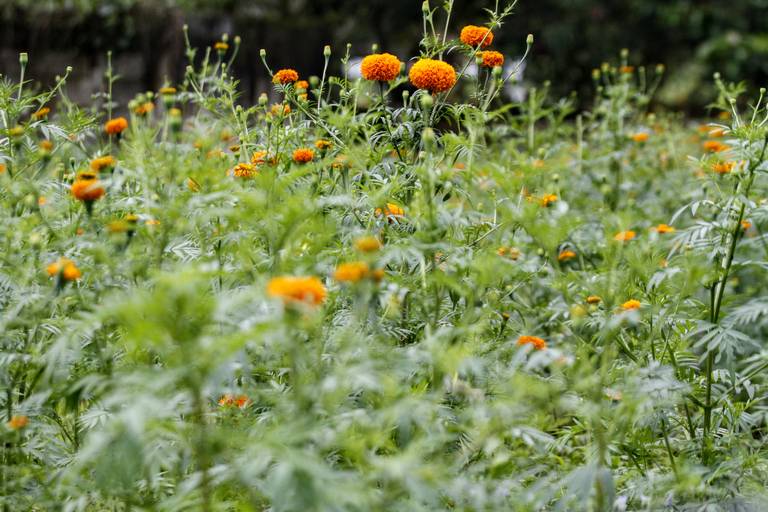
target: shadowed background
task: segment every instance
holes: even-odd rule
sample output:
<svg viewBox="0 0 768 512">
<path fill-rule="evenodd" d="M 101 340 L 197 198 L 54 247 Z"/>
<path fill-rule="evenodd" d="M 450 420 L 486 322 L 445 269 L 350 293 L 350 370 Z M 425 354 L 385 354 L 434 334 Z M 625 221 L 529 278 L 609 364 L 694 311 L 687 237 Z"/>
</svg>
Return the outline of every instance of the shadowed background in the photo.
<svg viewBox="0 0 768 512">
<path fill-rule="evenodd" d="M 14 77 L 18 74 L 18 52 L 27 51 L 31 57 L 28 76 L 47 85 L 70 64 L 75 68 L 67 89 L 74 100 L 85 102 L 102 87 L 106 50 L 113 50 L 116 72 L 122 76 L 115 93 L 123 103 L 137 92 L 158 88 L 165 80 L 178 81 L 186 65 L 182 27 L 187 22 L 193 45 L 204 49 L 225 33 L 243 38 L 235 69 L 245 100 L 253 102 L 259 93 L 270 90 L 269 79 L 258 57 L 259 48 L 266 48 L 272 67 L 292 66 L 304 76 L 321 73 L 323 45 L 332 44 L 335 58 L 341 56 L 347 42 L 352 44 L 352 55 L 365 55 L 373 42 L 405 60 L 417 54 L 421 30 L 421 0 L 0 0 L 0 73 Z M 590 87 L 591 70 L 605 60 L 615 60 L 621 47 L 630 49 L 633 65 L 664 63 L 669 70 L 658 100 L 671 107 L 697 110 L 712 99 L 711 74 L 719 70 L 727 80 L 744 80 L 757 87 L 768 83 L 768 0 L 529 0 L 519 0 L 513 15 L 498 32 L 494 46 L 511 58 L 521 55 L 527 33 L 533 33 L 537 40 L 524 77 L 530 84 L 550 80 L 556 93 L 564 95 L 575 89 L 585 98 Z M 452 28 L 455 34 L 463 24 L 481 24 L 488 18 L 483 9 L 493 7 L 494 0 L 455 0 Z M 430 0 L 434 8 L 443 0 Z"/>
</svg>

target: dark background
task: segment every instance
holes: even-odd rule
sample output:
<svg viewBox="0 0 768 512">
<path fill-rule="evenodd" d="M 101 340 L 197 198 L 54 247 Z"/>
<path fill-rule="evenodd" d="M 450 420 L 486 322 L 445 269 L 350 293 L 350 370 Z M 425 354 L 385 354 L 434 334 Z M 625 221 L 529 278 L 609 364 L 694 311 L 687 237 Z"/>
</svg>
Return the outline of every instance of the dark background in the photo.
<svg viewBox="0 0 768 512">
<path fill-rule="evenodd" d="M 0 0 L 0 74 L 18 76 L 18 51 L 30 52 L 29 77 L 48 84 L 70 64 L 75 70 L 67 91 L 76 101 L 87 101 L 102 85 L 106 50 L 113 49 L 117 71 L 124 77 L 116 86 L 118 96 L 125 99 L 140 91 L 158 88 L 166 78 L 173 82 L 183 75 L 185 62 L 182 25 L 189 24 L 193 45 L 203 48 L 215 42 L 223 32 L 241 36 L 243 42 L 234 73 L 241 79 L 245 100 L 250 101 L 271 88 L 258 56 L 260 47 L 268 50 L 270 63 L 273 67 L 292 66 L 304 76 L 321 73 L 323 45 L 332 44 L 335 57 L 340 57 L 347 41 L 353 44 L 353 55 L 364 55 L 374 42 L 405 60 L 417 53 L 421 30 L 421 0 Z M 564 95 L 575 89 L 584 98 L 589 95 L 591 70 L 607 60 L 616 61 L 620 48 L 630 48 L 632 64 L 666 64 L 668 72 L 658 101 L 674 108 L 699 109 L 712 99 L 711 74 L 719 70 L 726 79 L 761 86 L 768 84 L 768 0 L 519 0 L 515 13 L 498 32 L 494 46 L 510 57 L 521 55 L 527 33 L 533 33 L 537 40 L 524 78 L 532 84 L 550 80 L 556 93 Z M 452 25 L 454 35 L 465 24 L 479 24 L 488 19 L 482 9 L 492 7 L 494 0 L 456 0 Z M 434 7 L 442 0 L 430 0 Z"/>
</svg>

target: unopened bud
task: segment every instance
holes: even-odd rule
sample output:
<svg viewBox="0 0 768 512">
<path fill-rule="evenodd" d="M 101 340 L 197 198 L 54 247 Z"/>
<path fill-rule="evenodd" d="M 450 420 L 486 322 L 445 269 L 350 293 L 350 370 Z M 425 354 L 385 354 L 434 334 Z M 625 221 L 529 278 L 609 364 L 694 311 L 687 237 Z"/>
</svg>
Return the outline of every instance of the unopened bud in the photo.
<svg viewBox="0 0 768 512">
<path fill-rule="evenodd" d="M 420 103 L 423 109 L 428 109 L 432 108 L 434 101 L 434 100 L 431 94 L 422 94 L 420 99 Z"/>
<path fill-rule="evenodd" d="M 23 52 L 19 54 L 19 61 L 21 65 L 26 65 L 28 62 L 28 54 L 25 52 Z"/>
<path fill-rule="evenodd" d="M 323 53 L 325 58 L 329 58 L 331 55 L 331 48 L 329 45 L 325 45 L 324 47 L 324 51 Z"/>
<path fill-rule="evenodd" d="M 260 106 L 265 106 L 268 102 L 268 97 L 266 93 L 261 93 L 259 97 L 258 102 Z"/>
<path fill-rule="evenodd" d="M 526 41 L 526 44 L 530 46 L 531 44 L 532 46 L 534 42 L 534 38 L 533 34 L 528 34 Z"/>
<path fill-rule="evenodd" d="M 428 13 L 430 9 L 428 0 L 424 0 L 424 1 L 422 4 L 422 12 L 426 14 L 427 13 Z"/>
<path fill-rule="evenodd" d="M 261 48 L 259 54 L 261 58 L 265 58 L 267 54 L 266 50 L 263 48 Z"/>
</svg>

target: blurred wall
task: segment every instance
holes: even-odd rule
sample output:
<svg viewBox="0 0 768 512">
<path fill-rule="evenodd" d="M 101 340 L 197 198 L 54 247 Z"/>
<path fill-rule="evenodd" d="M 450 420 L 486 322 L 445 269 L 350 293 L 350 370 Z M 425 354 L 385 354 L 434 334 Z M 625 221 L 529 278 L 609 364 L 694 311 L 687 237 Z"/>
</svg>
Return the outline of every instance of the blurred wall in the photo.
<svg viewBox="0 0 768 512">
<path fill-rule="evenodd" d="M 271 88 L 258 56 L 259 48 L 266 48 L 273 67 L 292 66 L 306 76 L 322 72 L 322 45 L 332 44 L 337 58 L 349 41 L 355 54 L 365 54 L 373 42 L 403 58 L 417 54 L 421 28 L 421 0 L 0 0 L 0 73 L 14 76 L 18 69 L 18 51 L 30 52 L 30 76 L 48 84 L 70 64 L 75 70 L 68 89 L 74 100 L 86 101 L 101 85 L 107 49 L 113 49 L 115 66 L 122 77 L 115 90 L 123 102 L 137 92 L 158 87 L 166 77 L 172 81 L 181 77 L 186 64 L 181 26 L 188 22 L 193 46 L 207 47 L 224 32 L 242 37 L 243 45 L 235 67 L 247 102 Z M 588 95 L 591 69 L 607 59 L 615 59 L 621 47 L 632 49 L 634 63 L 665 63 L 670 71 L 660 98 L 671 106 L 696 108 L 710 100 L 709 78 L 716 69 L 732 80 L 746 80 L 758 86 L 768 83 L 768 0 L 614 0 L 520 0 L 512 17 L 497 34 L 495 46 L 512 58 L 522 52 L 527 32 L 536 35 L 536 44 L 528 68 L 528 78 L 534 81 L 552 80 L 555 92 L 563 95 L 574 89 Z M 456 0 L 452 26 L 455 33 L 465 23 L 482 23 L 486 18 L 482 8 L 493 7 L 494 0 Z M 444 0 L 430 0 L 434 7 Z"/>
</svg>

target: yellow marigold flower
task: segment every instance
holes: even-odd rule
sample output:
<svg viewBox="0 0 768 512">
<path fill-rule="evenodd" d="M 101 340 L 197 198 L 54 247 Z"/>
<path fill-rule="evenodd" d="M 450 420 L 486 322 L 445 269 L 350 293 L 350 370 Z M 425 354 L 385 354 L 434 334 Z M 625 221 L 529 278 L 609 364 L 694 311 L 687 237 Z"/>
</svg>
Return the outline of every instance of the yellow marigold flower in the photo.
<svg viewBox="0 0 768 512">
<path fill-rule="evenodd" d="M 162 95 L 171 95 L 176 94 L 177 90 L 173 87 L 162 87 L 158 92 Z"/>
<path fill-rule="evenodd" d="M 231 171 L 231 175 L 235 177 L 242 178 L 252 178 L 257 174 L 257 170 L 253 164 L 242 162 L 244 163 L 238 163 Z"/>
<path fill-rule="evenodd" d="M 633 134 L 631 137 L 633 141 L 639 143 L 643 143 L 648 141 L 650 136 L 647 132 L 640 132 Z"/>
<path fill-rule="evenodd" d="M 297 82 L 299 79 L 299 75 L 295 70 L 291 69 L 282 69 L 273 74 L 273 83 L 285 85 Z"/>
<path fill-rule="evenodd" d="M 94 159 L 90 163 L 90 167 L 94 172 L 99 172 L 105 169 L 114 167 L 116 165 L 116 161 L 111 155 L 108 155 Z"/>
<path fill-rule="evenodd" d="M 632 299 L 625 302 L 621 305 L 621 308 L 626 311 L 635 310 L 639 309 L 642 305 L 640 301 L 633 299 Z"/>
<path fill-rule="evenodd" d="M 384 269 L 374 269 L 370 274 L 371 279 L 375 282 L 380 282 L 385 276 L 386 275 Z"/>
<path fill-rule="evenodd" d="M 153 111 L 155 107 L 153 102 L 144 102 L 136 107 L 133 112 L 139 116 L 144 116 Z"/>
<path fill-rule="evenodd" d="M 161 224 L 160 220 L 156 219 L 148 219 L 145 221 L 145 225 L 152 226 L 156 226 Z"/>
<path fill-rule="evenodd" d="M 723 152 L 731 148 L 729 146 L 719 141 L 705 141 L 703 145 L 704 150 L 711 153 L 716 153 Z"/>
<path fill-rule="evenodd" d="M 186 184 L 188 189 L 193 192 L 199 192 L 201 189 L 200 185 L 197 181 L 190 177 L 187 178 Z"/>
<path fill-rule="evenodd" d="M 338 155 L 334 160 L 332 164 L 332 168 L 338 170 L 343 169 L 349 167 L 349 165 L 348 158 L 344 155 Z"/>
<path fill-rule="evenodd" d="M 601 297 L 595 295 L 591 295 L 586 298 L 586 302 L 589 304 L 597 304 L 601 302 L 602 301 Z"/>
<path fill-rule="evenodd" d="M 257 151 L 252 154 L 251 159 L 251 163 L 256 166 L 262 165 L 267 162 L 268 151 Z"/>
<path fill-rule="evenodd" d="M 626 230 L 628 231 L 622 231 L 618 233 L 614 236 L 614 240 L 622 242 L 626 242 L 631 240 L 635 238 L 636 236 L 636 232 L 631 230 Z"/>
<path fill-rule="evenodd" d="M 539 202 L 542 207 L 547 207 L 558 200 L 558 199 L 557 195 L 553 194 L 546 194 L 541 198 Z"/>
<path fill-rule="evenodd" d="M 375 209 L 374 214 L 377 216 L 381 216 L 382 214 L 388 217 L 400 217 L 404 216 L 404 210 L 396 204 L 391 203 L 387 203 L 384 209 L 378 208 Z"/>
<path fill-rule="evenodd" d="M 50 108 L 46 107 L 42 107 L 32 114 L 31 118 L 38 120 L 46 118 L 50 112 Z"/>
<path fill-rule="evenodd" d="M 330 141 L 323 139 L 318 139 L 320 140 L 316 140 L 314 144 L 317 149 L 322 151 L 330 149 L 332 147 L 332 143 Z"/>
<path fill-rule="evenodd" d="M 396 56 L 387 53 L 381 54 L 374 54 L 366 56 L 362 61 L 361 66 L 361 73 L 364 79 L 371 81 L 375 81 L 388 82 L 394 80 L 399 75 L 402 63 Z"/>
<path fill-rule="evenodd" d="M 104 126 L 105 132 L 110 135 L 117 135 L 123 132 L 128 126 L 128 121 L 123 117 L 119 117 L 117 118 L 108 120 Z"/>
<path fill-rule="evenodd" d="M 214 43 L 214 49 L 220 52 L 224 52 L 228 50 L 229 46 L 228 43 L 221 41 Z"/>
<path fill-rule="evenodd" d="M 327 294 L 326 288 L 317 277 L 282 276 L 271 279 L 267 286 L 267 294 L 272 297 L 280 298 L 287 304 L 295 302 L 300 302 L 315 305 L 319 305 L 324 301 Z"/>
<path fill-rule="evenodd" d="M 577 256 L 575 252 L 570 250 L 564 250 L 559 253 L 558 257 L 558 261 L 562 261 L 561 262 L 570 260 L 576 257 Z"/>
<path fill-rule="evenodd" d="M 677 230 L 675 228 L 666 224 L 663 223 L 653 228 L 657 233 L 662 234 L 673 233 Z"/>
<path fill-rule="evenodd" d="M 720 161 L 712 164 L 712 169 L 715 173 L 723 175 L 723 174 L 727 174 L 731 172 L 735 166 L 735 162 L 729 161 Z"/>
<path fill-rule="evenodd" d="M 378 238 L 374 236 L 365 236 L 359 238 L 355 240 L 354 244 L 357 250 L 364 253 L 370 253 L 375 252 L 381 249 L 382 244 Z"/>
<path fill-rule="evenodd" d="M 483 51 L 478 53 L 478 55 L 482 60 L 482 67 L 490 68 L 503 66 L 504 62 L 504 56 L 500 52 L 494 51 Z"/>
<path fill-rule="evenodd" d="M 82 275 L 80 271 L 72 260 L 63 257 L 58 260 L 50 264 L 46 268 L 47 274 L 51 277 L 61 276 L 64 281 L 74 281 L 79 279 Z"/>
<path fill-rule="evenodd" d="M 24 428 L 28 425 L 29 421 L 28 417 L 24 415 L 13 415 L 10 420 L 6 423 L 7 427 L 13 430 L 20 430 Z"/>
<path fill-rule="evenodd" d="M 533 345 L 535 350 L 542 350 L 546 349 L 547 345 L 544 339 L 534 336 L 524 335 L 519 337 L 517 341 L 517 345 L 522 346 L 528 344 Z"/>
<path fill-rule="evenodd" d="M 81 173 L 71 187 L 71 192 L 74 197 L 79 200 L 88 203 L 90 203 L 99 199 L 105 194 L 105 190 L 98 179 L 92 173 Z"/>
<path fill-rule="evenodd" d="M 47 200 L 45 196 L 39 196 L 38 199 L 38 206 L 44 206 L 47 204 Z"/>
<path fill-rule="evenodd" d="M 39 146 L 41 150 L 47 151 L 51 151 L 54 147 L 53 143 L 49 140 L 43 140 L 39 142 Z"/>
<path fill-rule="evenodd" d="M 357 282 L 368 276 L 370 269 L 367 263 L 363 262 L 353 262 L 349 263 L 344 263 L 339 265 L 336 269 L 333 276 L 336 281 L 343 282 Z"/>
<path fill-rule="evenodd" d="M 469 25 L 462 28 L 460 35 L 460 40 L 467 45 L 474 47 L 481 45 L 485 48 L 491 45 L 495 37 L 489 28 L 471 25 Z"/>
<path fill-rule="evenodd" d="M 430 59 L 421 59 L 412 66 L 409 75 L 411 83 L 417 88 L 426 90 L 432 93 L 437 93 L 449 90 L 456 83 L 456 73 L 454 68 L 449 64 L 442 61 Z"/>
<path fill-rule="evenodd" d="M 292 155 L 293 161 L 297 163 L 302 164 L 310 162 L 314 159 L 314 151 L 308 148 L 299 148 L 294 151 Z"/>
<path fill-rule="evenodd" d="M 272 115 L 276 116 L 280 116 L 287 115 L 291 113 L 291 108 L 288 104 L 282 105 L 284 104 L 276 104 L 271 107 L 270 111 Z"/>
</svg>

